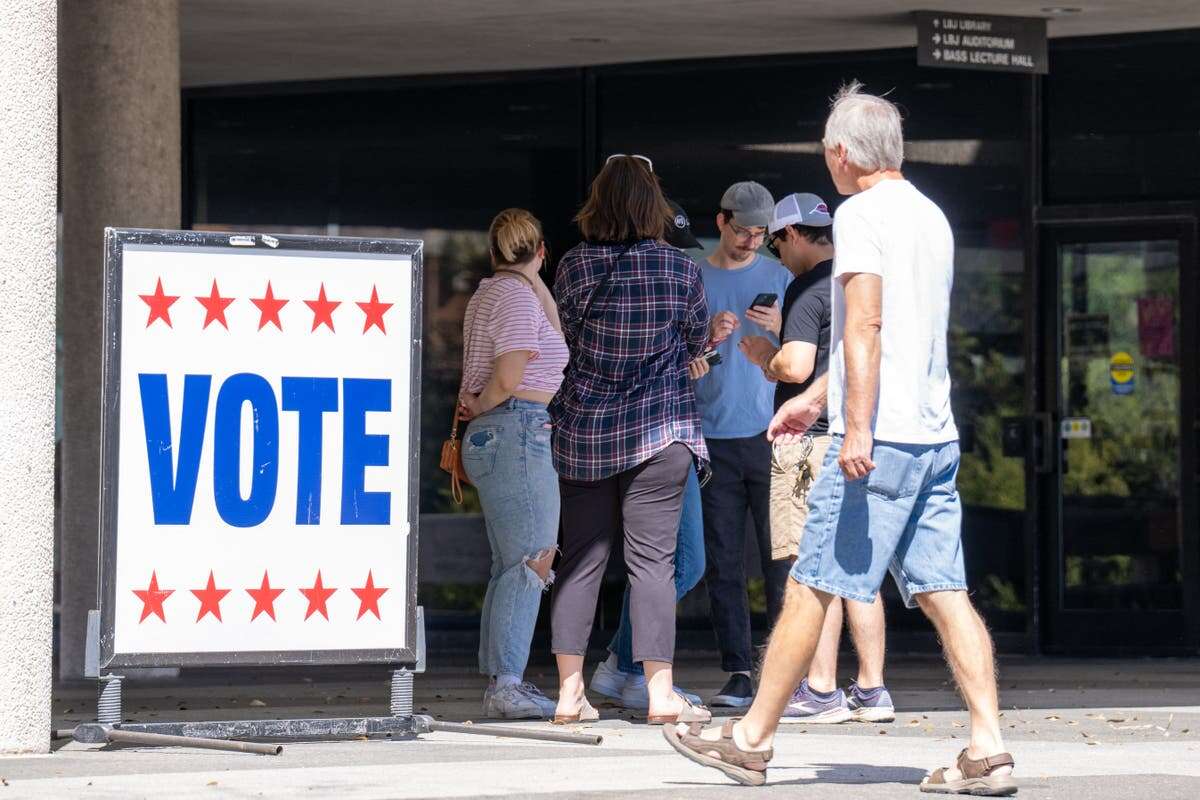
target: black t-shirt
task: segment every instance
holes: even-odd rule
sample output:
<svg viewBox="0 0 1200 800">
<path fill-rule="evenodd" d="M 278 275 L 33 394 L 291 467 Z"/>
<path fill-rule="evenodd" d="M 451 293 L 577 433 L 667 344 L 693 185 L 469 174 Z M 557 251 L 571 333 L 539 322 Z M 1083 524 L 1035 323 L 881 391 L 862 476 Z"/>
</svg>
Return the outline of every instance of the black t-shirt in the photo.
<svg viewBox="0 0 1200 800">
<path fill-rule="evenodd" d="M 802 393 L 820 376 L 828 370 L 831 320 L 831 291 L 832 259 L 820 263 L 807 273 L 794 279 L 786 290 L 782 307 L 783 327 L 781 339 L 783 344 L 790 342 L 805 342 L 816 346 L 813 371 L 804 383 L 777 382 L 774 401 L 776 410 L 786 401 Z M 810 429 L 810 433 L 823 434 L 828 432 L 828 411 L 824 411 Z"/>
</svg>

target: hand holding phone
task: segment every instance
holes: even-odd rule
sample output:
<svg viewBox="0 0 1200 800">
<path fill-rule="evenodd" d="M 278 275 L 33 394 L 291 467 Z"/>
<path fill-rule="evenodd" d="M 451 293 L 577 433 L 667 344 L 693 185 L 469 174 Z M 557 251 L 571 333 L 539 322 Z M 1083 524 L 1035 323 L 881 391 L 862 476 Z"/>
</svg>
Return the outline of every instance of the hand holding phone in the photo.
<svg viewBox="0 0 1200 800">
<path fill-rule="evenodd" d="M 777 293 L 759 293 L 754 299 L 750 305 L 750 308 L 760 307 L 770 307 L 774 305 L 778 298 Z"/>
<path fill-rule="evenodd" d="M 782 322 L 782 315 L 777 303 L 778 294 L 774 293 L 760 293 L 754 299 L 750 307 L 745 314 L 746 319 L 777 337 L 781 336 Z"/>
</svg>

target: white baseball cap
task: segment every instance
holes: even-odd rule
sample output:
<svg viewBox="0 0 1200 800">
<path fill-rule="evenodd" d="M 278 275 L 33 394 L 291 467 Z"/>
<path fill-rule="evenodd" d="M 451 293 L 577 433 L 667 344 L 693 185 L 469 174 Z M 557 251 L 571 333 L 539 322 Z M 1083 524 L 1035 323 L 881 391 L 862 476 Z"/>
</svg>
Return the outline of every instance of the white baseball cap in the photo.
<svg viewBox="0 0 1200 800">
<path fill-rule="evenodd" d="M 796 224 L 812 227 L 829 227 L 834 224 L 827 205 L 819 196 L 809 193 L 792 193 L 783 198 L 774 206 L 768 226 L 769 233 L 774 233 L 786 226 Z"/>
</svg>

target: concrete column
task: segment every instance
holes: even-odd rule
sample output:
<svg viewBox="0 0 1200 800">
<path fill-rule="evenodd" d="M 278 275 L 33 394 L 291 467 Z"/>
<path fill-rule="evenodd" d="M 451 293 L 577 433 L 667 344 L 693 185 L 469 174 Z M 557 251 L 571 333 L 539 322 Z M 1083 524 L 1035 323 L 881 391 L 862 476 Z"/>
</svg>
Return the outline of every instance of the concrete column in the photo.
<svg viewBox="0 0 1200 800">
<path fill-rule="evenodd" d="M 0 436 L 0 614 L 0 753 L 47 752 L 49 745 L 51 693 L 53 553 L 54 529 L 55 277 L 57 127 L 56 0 L 6 0 L 0 12 L 0 239 Z"/>
<path fill-rule="evenodd" d="M 104 226 L 174 228 L 180 226 L 181 172 L 179 30 L 178 0 L 61 0 L 59 73 L 61 100 L 63 250 L 64 450 L 60 517 L 61 559 L 60 678 L 82 676 L 87 610 L 96 607 L 100 412 L 103 233 Z"/>
</svg>

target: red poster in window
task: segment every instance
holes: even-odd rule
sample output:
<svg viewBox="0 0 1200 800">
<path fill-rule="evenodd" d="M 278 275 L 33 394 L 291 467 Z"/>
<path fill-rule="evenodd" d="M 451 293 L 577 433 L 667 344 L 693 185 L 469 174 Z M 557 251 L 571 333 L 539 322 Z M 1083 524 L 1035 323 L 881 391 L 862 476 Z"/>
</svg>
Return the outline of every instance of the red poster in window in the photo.
<svg viewBox="0 0 1200 800">
<path fill-rule="evenodd" d="M 1175 301 L 1170 295 L 1156 295 L 1138 298 L 1138 335 L 1141 354 L 1145 358 L 1172 359 L 1175 355 Z"/>
</svg>

